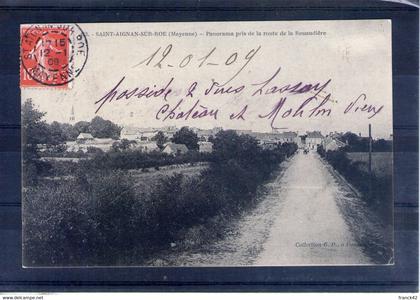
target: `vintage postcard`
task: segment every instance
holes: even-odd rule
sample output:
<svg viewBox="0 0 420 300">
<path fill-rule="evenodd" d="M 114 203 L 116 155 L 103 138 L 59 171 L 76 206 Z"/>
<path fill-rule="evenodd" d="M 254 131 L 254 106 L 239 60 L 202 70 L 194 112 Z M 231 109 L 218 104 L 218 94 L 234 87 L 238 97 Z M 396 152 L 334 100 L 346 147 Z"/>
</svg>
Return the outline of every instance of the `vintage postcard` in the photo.
<svg viewBox="0 0 420 300">
<path fill-rule="evenodd" d="M 393 157 L 391 20 L 350 20 L 345 21 L 309 21 L 53 24 L 21 24 L 20 75 L 22 115 L 22 181 L 23 265 L 27 267 L 155 266 L 275 266 L 351 265 L 393 265 Z"/>
</svg>

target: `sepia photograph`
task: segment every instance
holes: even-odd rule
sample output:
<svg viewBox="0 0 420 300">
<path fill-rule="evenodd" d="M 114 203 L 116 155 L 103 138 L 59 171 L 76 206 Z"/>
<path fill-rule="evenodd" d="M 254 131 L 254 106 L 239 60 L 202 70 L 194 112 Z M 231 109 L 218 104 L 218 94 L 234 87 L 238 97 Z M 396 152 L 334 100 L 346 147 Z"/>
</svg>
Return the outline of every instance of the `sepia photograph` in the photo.
<svg viewBox="0 0 420 300">
<path fill-rule="evenodd" d="M 390 20 L 360 20 L 356 21 L 237 22 L 167 23 L 26 24 L 21 26 L 22 215 L 23 267 L 73 267 L 144 266 L 148 267 L 382 265 L 394 265 L 392 84 L 391 25 Z"/>
</svg>

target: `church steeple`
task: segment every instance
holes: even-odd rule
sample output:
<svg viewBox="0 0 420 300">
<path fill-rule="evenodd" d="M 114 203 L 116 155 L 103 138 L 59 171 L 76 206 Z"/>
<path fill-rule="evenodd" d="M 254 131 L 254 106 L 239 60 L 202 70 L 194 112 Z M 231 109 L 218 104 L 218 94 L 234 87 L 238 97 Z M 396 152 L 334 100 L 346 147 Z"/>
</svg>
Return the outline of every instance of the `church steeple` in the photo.
<svg viewBox="0 0 420 300">
<path fill-rule="evenodd" d="M 75 121 L 75 118 L 74 107 L 72 104 L 71 112 L 69 120 L 72 125 Z"/>
</svg>

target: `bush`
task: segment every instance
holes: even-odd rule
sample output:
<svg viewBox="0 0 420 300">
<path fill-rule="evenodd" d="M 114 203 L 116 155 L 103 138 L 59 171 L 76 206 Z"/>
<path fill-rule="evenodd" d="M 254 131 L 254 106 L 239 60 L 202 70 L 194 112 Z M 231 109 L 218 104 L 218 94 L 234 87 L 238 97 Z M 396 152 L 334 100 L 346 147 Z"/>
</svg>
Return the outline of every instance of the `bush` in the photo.
<svg viewBox="0 0 420 300">
<path fill-rule="evenodd" d="M 50 174 L 53 168 L 52 164 L 51 163 L 38 160 L 28 160 L 23 162 L 22 177 L 22 181 L 23 187 L 28 187 L 37 185 L 39 181 L 39 176 L 41 176 L 45 174 Z"/>
<path fill-rule="evenodd" d="M 83 160 L 77 164 L 66 162 L 54 165 L 54 173 L 74 172 L 74 179 L 57 182 L 43 183 L 24 192 L 24 242 L 26 265 L 109 265 L 138 263 L 160 250 L 168 248 L 171 243 L 177 240 L 191 227 L 201 224 L 218 215 L 231 216 L 254 204 L 255 198 L 258 188 L 285 157 L 292 155 L 296 149 L 295 145 L 285 144 L 274 150 L 262 150 L 251 137 L 229 133 L 220 135 L 214 156 L 193 151 L 183 156 L 171 157 L 161 153 L 144 153 L 132 150 L 104 153 L 95 153 L 91 160 Z M 146 168 L 185 162 L 196 162 L 202 160 L 211 160 L 210 166 L 197 177 L 188 177 L 178 174 L 160 179 L 155 186 L 151 186 L 151 192 L 142 190 L 136 191 L 134 180 L 123 170 L 141 166 L 143 172 L 149 171 Z M 233 145 L 228 138 L 232 138 L 241 145 Z"/>
<path fill-rule="evenodd" d="M 345 177 L 347 181 L 353 185 L 362 195 L 364 200 L 369 207 L 379 215 L 381 216 L 385 223 L 392 223 L 392 176 L 385 176 L 371 175 L 366 171 L 361 168 L 362 162 L 352 162 L 347 156 L 345 150 L 329 151 L 325 152 L 321 145 L 317 150 L 319 154 L 323 157 L 341 174 Z"/>
<path fill-rule="evenodd" d="M 173 176 L 161 179 L 151 197 L 151 207 L 149 213 L 153 218 L 150 223 L 150 227 L 156 244 L 166 245 L 175 240 L 179 231 L 184 228 L 188 227 L 195 223 L 197 218 L 196 211 L 197 203 L 200 204 L 200 200 L 194 194 L 194 188 L 197 184 L 196 180 L 185 178 L 182 174 L 177 174 Z"/>
<path fill-rule="evenodd" d="M 139 212 L 140 208 L 137 204 L 136 196 L 132 179 L 128 176 L 119 171 L 114 171 L 109 174 L 105 173 L 99 173 L 95 177 L 88 180 L 89 199 L 98 236 L 96 238 L 99 260 L 102 263 L 108 263 L 113 264 L 115 258 L 120 256 L 124 257 L 123 253 L 137 244 L 137 235 L 141 235 L 141 227 L 135 226 L 141 224 L 140 216 Z"/>
<path fill-rule="evenodd" d="M 42 174 L 44 176 L 65 176 L 70 174 L 74 174 L 78 171 L 79 166 L 77 162 L 65 161 L 55 161 L 50 163 L 51 164 L 51 168 L 49 171 Z"/>
<path fill-rule="evenodd" d="M 29 162 L 24 163 L 22 171 L 22 183 L 23 187 L 35 186 L 38 182 L 38 173 L 36 165 L 34 162 L 31 162 L 27 161 Z"/>
<path fill-rule="evenodd" d="M 108 173 L 98 173 L 94 176 L 90 176 L 68 181 L 64 184 L 51 182 L 41 184 L 36 188 L 31 188 L 23 193 L 24 215 L 24 237 L 23 241 L 25 250 L 26 265 L 72 265 L 89 264 L 114 265 L 120 257 L 126 257 L 125 253 L 129 252 L 133 247 L 142 248 L 141 242 L 143 236 L 147 235 L 142 204 L 142 200 L 135 194 L 132 179 L 118 171 Z"/>
<path fill-rule="evenodd" d="M 95 249 L 92 240 L 95 235 L 95 227 L 89 206 L 87 193 L 83 191 L 73 182 L 68 182 L 63 185 L 51 183 L 45 184 L 41 184 L 36 188 L 30 188 L 23 193 L 23 234 L 24 264 L 27 266 L 33 265 L 42 266 L 76 264 L 82 264 L 88 261 L 92 256 L 90 252 Z"/>
<path fill-rule="evenodd" d="M 224 144 L 216 146 L 213 163 L 196 178 L 188 178 L 179 174 L 169 177 L 160 180 L 152 195 L 149 216 L 153 216 L 150 221 L 153 232 L 152 236 L 156 237 L 155 244 L 166 245 L 174 241 L 187 229 L 193 226 L 198 225 L 215 216 L 221 214 L 230 216 L 253 204 L 258 187 L 271 173 L 285 157 L 293 154 L 298 147 L 294 144 L 287 144 L 273 151 L 260 149 L 250 136 L 241 137 L 233 133 L 229 132 L 223 136 L 219 135 L 219 142 Z M 244 142 L 239 146 L 231 143 L 232 138 L 236 144 L 240 141 Z M 233 149 L 238 152 L 232 154 Z"/>
<path fill-rule="evenodd" d="M 211 160 L 211 154 L 205 153 L 200 153 L 196 151 L 190 151 L 183 155 L 173 156 L 163 153 L 155 151 L 154 152 L 146 153 L 139 150 L 126 150 L 122 151 L 112 151 L 104 153 L 94 153 L 89 161 L 85 161 L 82 167 L 91 169 L 108 170 L 121 169 L 119 170 L 139 169 L 164 166 L 169 165 L 200 162 Z"/>
</svg>

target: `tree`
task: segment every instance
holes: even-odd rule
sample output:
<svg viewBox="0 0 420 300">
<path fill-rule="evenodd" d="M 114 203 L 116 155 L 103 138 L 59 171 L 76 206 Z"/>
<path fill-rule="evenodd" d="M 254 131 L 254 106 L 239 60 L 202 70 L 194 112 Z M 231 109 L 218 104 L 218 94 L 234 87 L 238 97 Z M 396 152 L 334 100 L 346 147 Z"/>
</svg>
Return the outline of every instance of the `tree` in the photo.
<svg viewBox="0 0 420 300">
<path fill-rule="evenodd" d="M 99 138 L 109 138 L 118 139 L 120 135 L 121 129 L 119 126 L 112 122 L 108 120 L 104 120 L 104 119 L 98 116 L 95 116 L 91 121 L 89 126 L 88 127 L 88 132 L 90 132 L 94 137 Z"/>
<path fill-rule="evenodd" d="M 197 134 L 195 133 L 187 127 L 182 127 L 180 130 L 175 133 L 171 141 L 177 144 L 183 144 L 190 150 L 198 150 L 199 146 L 198 147 L 198 142 L 199 140 Z"/>
<path fill-rule="evenodd" d="M 349 144 L 356 144 L 358 141 L 359 140 L 359 136 L 357 134 L 350 132 L 345 132 L 347 133 L 343 134 L 341 138 L 340 138 L 342 142 L 347 142 Z"/>
<path fill-rule="evenodd" d="M 214 156 L 217 161 L 225 161 L 230 159 L 234 159 L 238 160 L 241 164 L 245 165 L 250 164 L 258 158 L 260 151 L 257 140 L 249 135 L 238 135 L 235 131 L 231 130 L 223 130 L 217 133 L 213 141 L 213 152 Z"/>
<path fill-rule="evenodd" d="M 368 151 L 368 148 L 369 142 L 368 138 L 362 137 L 359 136 L 351 132 L 347 132 L 342 136 L 342 141 L 347 143 L 346 150 L 350 152 L 364 152 Z"/>
<path fill-rule="evenodd" d="M 213 135 L 210 135 L 208 138 L 208 142 L 210 142 L 214 144 L 214 141 L 215 139 Z"/>
<path fill-rule="evenodd" d="M 74 125 L 74 129 L 77 131 L 77 135 L 83 132 L 88 132 L 90 133 L 89 129 L 90 123 L 86 121 L 79 121 Z"/>
<path fill-rule="evenodd" d="M 53 146 L 58 145 L 62 143 L 66 140 L 60 123 L 59 123 L 55 121 L 49 125 L 49 129 L 50 133 L 49 136 L 49 140 L 48 144 L 53 145 Z"/>
<path fill-rule="evenodd" d="M 375 141 L 373 141 L 373 151 L 378 152 L 391 152 L 392 150 L 392 141 L 383 139 L 379 139 Z"/>
<path fill-rule="evenodd" d="M 70 124 L 66 123 L 62 123 L 60 124 L 64 140 L 67 141 L 72 141 L 76 140 L 76 139 L 79 134 L 79 133 L 75 127 Z"/>
<path fill-rule="evenodd" d="M 89 122 L 82 121 L 77 123 L 73 126 L 67 123 L 60 123 L 54 120 L 49 126 L 50 135 L 49 135 L 48 144 L 55 147 L 60 144 L 64 143 L 66 141 L 71 141 L 76 139 L 80 132 L 86 132 Z"/>
<path fill-rule="evenodd" d="M 125 151 L 130 149 L 132 145 L 136 144 L 138 142 L 134 141 L 132 141 L 125 139 L 120 140 L 122 141 L 117 141 L 112 144 L 112 150 L 117 152 L 120 151 Z"/>
<path fill-rule="evenodd" d="M 26 100 L 21 109 L 22 131 L 22 136 L 23 168 L 24 166 L 23 175 L 23 181 L 25 185 L 36 184 L 38 171 L 45 166 L 36 160 L 39 158 L 38 145 L 47 143 L 49 138 L 49 129 L 47 124 L 43 119 L 46 113 L 40 111 L 36 108 L 31 100 Z"/>
<path fill-rule="evenodd" d="M 24 159 L 37 157 L 37 144 L 47 144 L 49 137 L 49 129 L 47 123 L 43 119 L 46 113 L 40 111 L 36 108 L 31 100 L 28 100 L 23 104 L 21 113 L 22 115 L 22 142 L 24 155 Z"/>
<path fill-rule="evenodd" d="M 168 141 L 168 139 L 162 131 L 160 131 L 151 139 L 155 141 L 156 141 L 157 146 L 162 150 L 164 148 L 164 144 Z"/>
<path fill-rule="evenodd" d="M 118 139 L 120 135 L 121 129 L 118 125 L 109 120 L 106 120 L 96 115 L 90 122 L 84 121 L 80 121 L 75 124 L 74 128 L 70 128 L 66 127 L 66 132 L 68 137 L 75 139 L 77 135 L 83 132 L 87 133 L 91 133 L 93 137 L 100 138 L 107 138 Z"/>
<path fill-rule="evenodd" d="M 102 154 L 105 152 L 101 149 L 96 147 L 90 146 L 91 147 L 87 147 L 87 153 L 90 154 Z"/>
</svg>

